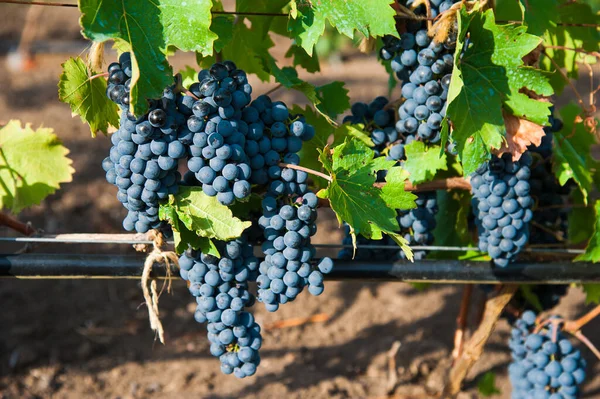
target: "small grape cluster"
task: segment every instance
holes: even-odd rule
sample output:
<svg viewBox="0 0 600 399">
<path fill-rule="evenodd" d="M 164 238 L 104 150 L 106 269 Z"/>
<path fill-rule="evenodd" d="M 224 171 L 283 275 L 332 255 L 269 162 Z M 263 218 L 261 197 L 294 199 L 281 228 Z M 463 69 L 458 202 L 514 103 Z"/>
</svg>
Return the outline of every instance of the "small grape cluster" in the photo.
<svg viewBox="0 0 600 399">
<path fill-rule="evenodd" d="M 263 214 L 259 220 L 259 224 L 263 229 L 265 241 L 262 246 L 266 258 L 259 266 L 260 273 L 257 279 L 258 289 L 258 300 L 264 303 L 268 311 L 276 311 L 280 305 L 292 301 L 308 286 L 308 291 L 313 295 L 319 295 L 324 291 L 323 274 L 329 273 L 333 267 L 333 261 L 329 258 L 324 258 L 315 266 L 311 263 L 316 252 L 310 241 L 310 237 L 315 234 L 317 229 L 315 223 L 318 200 L 315 194 L 311 192 L 298 196 L 281 194 L 280 190 L 274 191 L 270 190 L 262 202 Z M 295 171 L 284 167 L 282 174 L 287 170 Z M 283 183 L 282 180 L 273 180 Z"/>
<path fill-rule="evenodd" d="M 181 277 L 189 283 L 189 290 L 196 299 L 197 305 L 195 316 L 196 321 L 200 323 L 208 322 L 207 328 L 211 354 L 220 359 L 222 371 L 226 374 L 233 374 L 240 378 L 253 375 L 260 361 L 258 351 L 262 343 L 260 328 L 255 322 L 253 316 L 243 309 L 253 306 L 255 299 L 248 289 L 248 282 L 255 280 L 258 269 L 258 259 L 254 257 L 252 246 L 243 235 L 240 239 L 216 243 L 221 257 L 201 253 L 191 250 L 186 251 L 179 259 Z"/>
<path fill-rule="evenodd" d="M 536 327 L 536 313 L 527 310 L 514 324 L 509 342 L 513 360 L 508 369 L 510 381 L 513 389 L 512 399 L 575 399 L 580 397 L 580 391 L 579 387 L 585 379 L 586 375 L 585 371 L 586 363 L 581 354 L 564 335 L 560 329 L 560 324 L 550 323 L 543 327 Z"/>
<path fill-rule="evenodd" d="M 377 156 L 386 156 L 386 159 L 401 162 L 405 160 L 405 150 L 404 146 L 418 139 L 413 135 L 399 134 L 394 125 L 393 111 L 385 107 L 389 102 L 387 98 L 379 96 L 368 104 L 359 102 L 352 105 L 351 114 L 344 118 L 344 123 L 363 124 L 374 144 L 373 150 Z M 432 232 L 436 225 L 435 217 L 438 210 L 436 192 L 422 192 L 417 194 L 416 208 L 409 210 L 397 210 L 397 218 L 400 228 L 400 232 L 411 245 L 431 245 L 434 239 Z M 357 246 L 366 245 L 377 245 L 390 246 L 389 250 L 358 248 L 355 253 L 349 248 L 342 249 L 337 256 L 343 259 L 352 259 L 353 255 L 355 259 L 362 260 L 373 259 L 384 260 L 405 258 L 404 252 L 398 249 L 396 243 L 388 236 L 384 236 L 382 240 L 372 240 L 362 237 L 357 237 Z M 345 228 L 345 236 L 342 242 L 345 245 L 352 245 L 349 227 Z M 422 260 L 426 255 L 426 251 L 414 251 L 415 260 Z M 379 173 L 376 179 L 382 183 L 385 179 L 385 173 Z"/>
<path fill-rule="evenodd" d="M 126 84 L 117 83 L 123 81 L 122 74 L 129 79 L 131 73 L 129 53 L 122 53 L 119 63 L 114 63 L 109 66 L 110 74 L 107 95 L 121 107 L 121 116 L 119 130 L 111 135 L 112 146 L 108 157 L 103 160 L 102 166 L 106 173 L 106 180 L 118 188 L 117 198 L 129 212 L 122 223 L 125 230 L 144 233 L 150 229 L 159 227 L 161 223 L 158 217 L 159 201 L 167 198 L 169 194 L 176 194 L 180 177 L 177 169 L 179 159 L 186 158 L 186 147 L 179 138 L 179 126 L 185 122 L 185 117 L 179 112 L 175 100 L 175 96 L 171 88 L 167 88 L 159 101 L 150 101 L 148 114 L 138 118 L 127 111 L 127 103 L 122 99 L 129 96 Z M 114 94 L 117 90 L 120 94 L 124 90 L 124 96 L 118 97 Z"/>
<path fill-rule="evenodd" d="M 479 232 L 479 250 L 487 252 L 497 266 L 506 267 L 527 244 L 529 236 L 529 228 L 528 223 L 532 220 L 533 214 L 531 209 L 533 202 L 530 192 L 529 178 L 531 174 L 530 167 L 532 159 L 527 151 L 518 161 L 513 161 L 510 154 L 504 154 L 501 158 L 493 156 L 491 160 L 481 165 L 471 177 L 472 195 L 473 193 L 472 205 L 476 218 L 476 222 Z"/>
<path fill-rule="evenodd" d="M 446 102 L 454 60 L 455 37 L 451 37 L 444 43 L 438 43 L 429 37 L 426 25 L 420 21 L 411 21 L 407 27 L 407 32 L 402 33 L 399 39 L 392 36 L 384 36 L 383 40 L 384 44 L 380 51 L 380 57 L 385 60 L 392 60 L 390 65 L 397 78 L 402 81 L 402 94 L 403 102 L 398 109 L 399 119 L 395 125 L 397 132 L 407 137 L 413 135 L 426 142 L 437 143 L 441 140 L 441 126 L 446 113 Z M 454 1 L 431 1 L 430 13 L 432 17 L 449 9 Z M 427 15 L 426 10 L 422 6 L 415 10 L 416 15 Z"/>
<path fill-rule="evenodd" d="M 234 62 L 214 63 L 210 68 L 198 72 L 198 82 L 191 85 L 188 91 L 196 97 L 183 96 L 181 102 L 187 117 L 187 128 L 192 135 L 187 166 L 201 184 L 203 192 L 210 196 L 216 196 L 220 203 L 230 206 L 236 199 L 245 200 L 251 192 L 249 159 L 244 150 L 244 144 L 249 127 L 242 120 L 242 109 L 250 103 L 252 89 L 247 80 L 245 72 L 236 68 Z"/>
</svg>

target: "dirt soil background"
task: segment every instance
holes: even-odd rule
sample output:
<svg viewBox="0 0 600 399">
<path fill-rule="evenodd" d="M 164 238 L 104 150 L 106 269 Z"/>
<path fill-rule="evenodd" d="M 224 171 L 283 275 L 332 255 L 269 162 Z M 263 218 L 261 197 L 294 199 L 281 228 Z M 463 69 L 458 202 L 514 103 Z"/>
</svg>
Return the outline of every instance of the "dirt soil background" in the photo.
<svg viewBox="0 0 600 399">
<path fill-rule="evenodd" d="M 397 398 L 426 398 L 426 393 L 439 390 L 453 345 L 453 333 L 462 291 L 460 286 L 440 285 L 421 292 L 401 283 L 329 282 L 324 294 L 317 298 L 304 294 L 272 315 L 259 304 L 253 312 L 264 329 L 261 367 L 255 376 L 242 380 L 220 374 L 218 360 L 209 355 L 205 329 L 193 320 L 194 302 L 183 282 L 175 281 L 172 295 L 163 295 L 160 302 L 161 314 L 166 331 L 166 345 L 158 344 L 150 328 L 138 281 L 97 280 L 0 280 L 0 399 L 25 398 L 377 398 L 388 395 L 388 352 L 397 340 L 401 345 L 395 357 L 399 383 L 393 392 Z M 7 52 L 17 44 L 27 7 L 0 5 L 3 21 L 0 27 L 0 121 L 14 119 L 54 128 L 67 147 L 76 169 L 74 180 L 44 202 L 19 216 L 48 233 L 98 232 L 103 233 L 122 233 L 121 222 L 125 212 L 115 197 L 116 189 L 104 181 L 101 163 L 111 145 L 107 137 L 90 138 L 88 127 L 72 116 L 68 107 L 58 101 L 56 88 L 61 62 L 85 49 L 85 42 L 78 41 L 77 10 L 43 8 L 33 48 L 38 52 L 34 69 L 10 71 Z M 343 63 L 325 63 L 322 73 L 309 78 L 312 83 L 345 80 L 353 101 L 368 101 L 378 95 L 386 95 L 386 76 L 374 56 L 353 56 Z M 477 398 L 477 380 L 489 370 L 497 372 L 497 383 L 502 393 L 494 398 L 510 398 L 510 389 L 505 372 L 511 357 L 506 344 L 510 326 L 502 320 L 467 382 L 463 398 Z M 34 252 L 84 252 L 133 253 L 131 247 L 65 246 L 38 245 Z M 556 310 L 567 318 L 581 315 L 586 309 L 583 292 L 573 287 Z M 600 398 L 600 364 L 586 348 L 581 348 L 589 362 L 589 382 L 584 386 L 585 398 Z M 316 242 L 340 242 L 341 232 L 331 214 L 323 210 Z M 326 313 L 329 321 L 284 329 L 272 328 L 275 321 Z M 302 98 L 281 89 L 272 96 L 288 103 L 305 104 Z M 590 338 L 600 344 L 600 319 L 584 328 Z M 176 69 L 195 62 L 192 57 L 177 55 L 173 60 Z M 255 96 L 275 86 L 252 80 Z M 280 59 L 285 46 L 272 51 Z M 3 243 L 1 253 L 16 249 Z M 107 52 L 109 63 L 116 54 Z M 1 235 L 13 234 L 0 228 Z"/>
</svg>

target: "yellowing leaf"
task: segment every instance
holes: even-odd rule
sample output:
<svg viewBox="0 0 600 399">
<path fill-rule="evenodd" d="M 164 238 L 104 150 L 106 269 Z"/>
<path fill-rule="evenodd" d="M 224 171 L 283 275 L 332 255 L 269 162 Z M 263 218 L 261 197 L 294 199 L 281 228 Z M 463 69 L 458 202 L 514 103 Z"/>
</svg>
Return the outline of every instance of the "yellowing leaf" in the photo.
<svg viewBox="0 0 600 399">
<path fill-rule="evenodd" d="M 24 208 L 38 204 L 48 195 L 53 193 L 60 187 L 60 183 L 71 182 L 74 170 L 71 166 L 72 162 L 66 155 L 70 152 L 62 144 L 51 128 L 40 128 L 34 131 L 28 124 L 23 128 L 20 121 L 12 120 L 0 130 L 0 209 L 7 209 L 17 213 Z"/>
<path fill-rule="evenodd" d="M 522 154 L 527 150 L 529 145 L 539 146 L 545 133 L 543 126 L 537 124 L 528 120 L 522 119 L 504 112 L 503 116 L 506 128 L 506 140 L 500 149 L 494 152 L 500 157 L 503 153 L 510 153 L 514 161 L 519 160 Z"/>
</svg>

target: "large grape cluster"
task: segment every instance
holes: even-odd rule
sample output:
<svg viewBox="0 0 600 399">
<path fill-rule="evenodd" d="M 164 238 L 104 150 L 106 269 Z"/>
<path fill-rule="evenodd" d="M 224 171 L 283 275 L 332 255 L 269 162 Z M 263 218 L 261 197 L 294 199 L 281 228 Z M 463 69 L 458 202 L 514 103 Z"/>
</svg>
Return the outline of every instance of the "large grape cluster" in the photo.
<svg viewBox="0 0 600 399">
<path fill-rule="evenodd" d="M 516 399 L 575 399 L 580 397 L 580 386 L 585 379 L 586 375 L 585 371 L 586 363 L 581 354 L 564 335 L 560 329 L 560 325 L 551 323 L 541 328 L 536 329 L 536 313 L 527 310 L 514 324 L 509 342 L 513 360 L 508 369 L 510 381 L 513 389 L 511 398 Z"/>
<path fill-rule="evenodd" d="M 527 244 L 529 236 L 529 228 L 528 223 L 532 220 L 533 214 L 531 209 L 533 202 L 530 192 L 529 178 L 530 174 L 531 156 L 526 151 L 518 161 L 512 161 L 510 154 L 505 154 L 500 158 L 495 156 L 488 162 L 481 165 L 471 178 L 471 182 L 473 197 L 472 202 L 479 234 L 479 249 L 488 253 L 496 265 L 500 267 L 506 267 Z"/>
<path fill-rule="evenodd" d="M 378 97 L 368 104 L 357 101 L 351 108 L 351 115 L 344 117 L 344 122 L 355 124 L 363 124 L 374 145 L 373 149 L 377 157 L 385 155 L 388 160 L 401 162 L 405 160 L 405 145 L 419 139 L 412 135 L 399 134 L 394 127 L 395 123 L 393 111 L 385 106 L 390 102 L 384 97 Z M 412 245 L 431 245 L 433 241 L 433 231 L 436 225 L 435 217 L 438 210 L 436 192 L 420 192 L 416 201 L 417 208 L 409 210 L 397 210 L 397 218 L 400 228 L 399 233 Z M 358 247 L 367 245 L 390 246 L 390 250 L 382 249 L 358 248 L 355 253 L 351 248 L 345 248 L 341 250 L 338 256 L 343 259 L 351 259 L 354 254 L 355 259 L 362 260 L 375 259 L 379 260 L 400 259 L 406 258 L 404 252 L 398 249 L 396 243 L 388 236 L 384 236 L 382 240 L 371 240 L 360 236 L 356 239 Z M 346 227 L 343 245 L 348 246 L 352 244 L 349 227 Z M 415 259 L 420 260 L 425 257 L 426 251 L 414 251 Z M 382 183 L 385 179 L 385 173 L 380 173 L 376 178 Z"/>
<path fill-rule="evenodd" d="M 143 233 L 159 226 L 158 207 L 160 201 L 177 192 L 180 176 L 177 170 L 179 159 L 187 157 L 186 147 L 181 139 L 181 125 L 185 123 L 185 117 L 179 112 L 172 89 L 168 87 L 159 101 L 150 101 L 148 114 L 138 118 L 128 112 L 129 82 L 131 75 L 130 58 L 129 53 L 123 53 L 118 63 L 114 63 L 109 66 L 109 81 L 107 96 L 121 106 L 121 116 L 119 130 L 111 135 L 112 146 L 108 157 L 103 160 L 102 165 L 106 173 L 106 180 L 118 188 L 117 198 L 129 212 L 122 223 L 125 230 Z"/>
<path fill-rule="evenodd" d="M 402 33 L 399 39 L 392 36 L 383 36 L 384 45 L 380 50 L 380 57 L 385 60 L 390 60 L 390 65 L 396 76 L 402 83 L 402 97 L 403 101 L 398 110 L 399 119 L 395 125 L 397 132 L 406 137 L 415 136 L 421 140 L 437 144 L 441 138 L 441 125 L 446 113 L 446 102 L 454 60 L 453 56 L 455 45 L 455 39 L 451 36 L 443 43 L 439 43 L 431 39 L 428 33 L 426 23 L 419 21 L 411 21 L 407 26 L 407 32 Z M 430 1 L 430 10 L 432 18 L 449 9 L 454 1 Z M 421 6 L 415 9 L 414 14 L 427 16 L 425 7 Z M 406 5 L 410 6 L 413 2 L 409 1 Z"/>
</svg>

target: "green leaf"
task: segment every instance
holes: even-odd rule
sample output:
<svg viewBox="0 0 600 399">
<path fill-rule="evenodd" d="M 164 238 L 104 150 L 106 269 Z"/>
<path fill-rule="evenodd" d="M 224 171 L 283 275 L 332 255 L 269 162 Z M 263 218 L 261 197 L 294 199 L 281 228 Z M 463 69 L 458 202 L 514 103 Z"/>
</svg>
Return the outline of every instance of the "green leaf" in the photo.
<svg viewBox="0 0 600 399">
<path fill-rule="evenodd" d="M 315 104 L 320 102 L 320 100 L 317 96 L 316 89 L 313 85 L 298 78 L 297 72 L 294 68 L 290 67 L 279 68 L 276 63 L 273 57 L 269 56 L 263 60 L 264 65 L 263 69 L 275 77 L 276 81 L 278 82 L 288 89 L 293 89 L 299 91 L 304 94 L 311 103 Z"/>
<path fill-rule="evenodd" d="M 303 166 L 313 170 L 320 171 L 324 170 L 322 165 L 319 161 L 319 153 L 328 143 L 330 136 L 334 133 L 335 129 L 324 116 L 316 112 L 308 105 L 303 109 L 295 104 L 290 111 L 291 114 L 302 114 L 305 118 L 307 123 L 313 126 L 315 130 L 315 136 L 307 142 L 304 142 L 301 150 L 298 154 L 300 157 L 300 164 Z M 310 176 L 317 188 L 322 188 L 327 186 L 327 180 L 316 176 Z"/>
<path fill-rule="evenodd" d="M 251 29 L 242 23 L 238 23 L 233 26 L 232 37 L 223 47 L 220 52 L 223 59 L 227 59 L 234 60 L 238 68 L 243 70 L 249 74 L 254 74 L 262 81 L 269 81 L 270 77 L 270 73 L 265 68 L 264 60 L 270 59 L 269 49 L 275 45 L 270 37 L 262 34 L 260 29 Z M 203 68 L 208 68 L 217 61 L 214 56 L 208 56 L 203 58 L 198 55 L 198 62 Z"/>
<path fill-rule="evenodd" d="M 364 131 L 364 126 L 361 124 L 352 124 L 346 123 L 341 125 L 340 125 L 335 129 L 334 136 L 333 145 L 341 144 L 349 137 L 353 137 L 361 141 L 370 147 L 374 147 L 374 144 L 368 132 Z"/>
<path fill-rule="evenodd" d="M 404 185 L 408 177 L 408 172 L 401 167 L 393 167 L 388 169 L 386 175 L 386 183 L 382 188 L 382 197 L 388 206 L 395 209 L 403 210 L 412 209 L 417 206 L 415 202 L 417 196 L 410 192 L 405 191 Z"/>
<path fill-rule="evenodd" d="M 336 118 L 350 108 L 350 99 L 348 95 L 348 90 L 344 87 L 344 83 L 339 81 L 335 81 L 325 85 L 316 87 L 316 91 L 319 102 L 314 105 L 318 111 L 332 119 Z"/>
<path fill-rule="evenodd" d="M 458 246 L 463 247 L 471 244 L 471 239 L 468 220 L 470 215 L 471 203 L 471 196 L 469 192 L 456 190 L 449 191 L 443 190 L 438 190 L 436 194 L 437 195 L 438 211 L 436 215 L 436 226 L 433 231 L 434 245 L 439 246 Z M 436 259 L 455 259 L 464 254 L 464 251 L 441 251 L 433 254 Z"/>
<path fill-rule="evenodd" d="M 214 47 L 214 51 L 219 52 L 229 44 L 233 38 L 234 21 L 235 21 L 234 17 L 230 15 L 224 16 L 220 15 L 212 18 L 211 31 L 215 32 L 218 37 L 215 41 L 213 47 Z"/>
<path fill-rule="evenodd" d="M 196 250 L 200 250 L 202 253 L 209 254 L 219 257 L 220 255 L 212 240 L 208 238 L 200 236 L 187 228 L 184 224 L 180 222 L 175 206 L 173 205 L 174 201 L 173 195 L 169 197 L 169 202 L 160 204 L 159 209 L 159 216 L 160 220 L 167 221 L 172 227 L 176 253 L 180 254 L 187 250 L 189 246 Z"/>
<path fill-rule="evenodd" d="M 92 137 L 95 137 L 98 131 L 107 134 L 109 126 L 118 127 L 119 123 L 118 108 L 106 95 L 107 85 L 106 80 L 102 78 L 90 79 L 92 73 L 81 58 L 71 58 L 62 64 L 62 72 L 59 80 L 58 89 L 59 100 L 70 105 L 73 115 L 79 115 L 82 121 L 89 125 Z"/>
<path fill-rule="evenodd" d="M 586 294 L 586 304 L 593 303 L 600 304 L 600 284 L 583 284 L 582 287 L 584 291 Z"/>
<path fill-rule="evenodd" d="M 533 291 L 533 287 L 530 285 L 519 285 L 519 289 L 522 295 L 526 302 L 532 305 L 538 312 L 544 312 L 544 307 L 543 307 L 537 294 Z"/>
<path fill-rule="evenodd" d="M 166 59 L 167 48 L 171 45 L 185 51 L 194 51 L 207 55 L 212 54 L 214 41 L 217 37 L 210 29 L 212 0 L 200 0 L 189 2 L 174 0 L 159 0 L 155 1 L 143 0 L 118 2 L 97 0 L 79 0 L 79 7 L 82 14 L 80 21 L 83 34 L 90 40 L 101 42 L 112 39 L 118 39 L 128 43 L 132 52 L 132 65 L 131 110 L 138 115 L 143 114 L 147 109 L 147 98 L 159 98 L 165 88 L 173 83 L 172 70 Z"/>
<path fill-rule="evenodd" d="M 587 197 L 592 187 L 593 179 L 593 171 L 598 168 L 598 162 L 593 159 L 590 154 L 590 148 L 594 143 L 594 136 L 586 130 L 583 122 L 578 122 L 577 120 L 581 111 L 577 105 L 572 103 L 560 109 L 560 114 L 563 121 L 563 127 L 561 131 L 554 133 L 553 145 L 554 155 L 553 170 L 561 185 L 564 185 L 568 180 L 573 179 L 580 189 L 583 195 L 583 202 L 587 205 Z"/>
<path fill-rule="evenodd" d="M 66 183 L 72 181 L 72 175 L 75 171 L 72 167 L 72 161 L 66 155 L 70 152 L 62 144 L 51 128 L 39 128 L 34 131 L 28 123 L 24 128 L 19 120 L 10 120 L 7 125 L 0 129 L 0 209 L 6 209 L 16 213 L 27 207 L 38 204 L 47 196 L 53 193 L 60 187 L 60 183 Z"/>
<path fill-rule="evenodd" d="M 307 72 L 314 73 L 320 71 L 320 65 L 318 57 L 316 52 L 311 55 L 313 56 L 307 54 L 303 48 L 296 45 L 292 45 L 288 50 L 285 55 L 286 58 L 293 58 L 293 63 L 294 67 L 299 66 L 303 67 Z"/>
<path fill-rule="evenodd" d="M 496 386 L 495 379 L 495 373 L 490 371 L 485 373 L 478 381 L 478 390 L 481 395 L 487 397 L 494 395 L 502 393 Z"/>
<path fill-rule="evenodd" d="M 270 0 L 266 1 L 246 0 L 236 0 L 236 11 L 242 13 L 250 12 L 259 13 L 268 13 L 275 14 L 284 13 L 283 9 L 291 0 Z M 240 15 L 237 17 L 240 18 L 239 24 L 243 24 L 243 19 L 248 19 L 251 23 L 253 30 L 257 30 L 263 37 L 267 37 L 272 23 L 275 18 L 284 19 L 286 18 L 280 17 L 262 15 L 254 16 Z"/>
<path fill-rule="evenodd" d="M 196 69 L 188 65 L 183 70 L 179 71 L 179 74 L 181 74 L 183 87 L 188 88 L 189 88 L 192 83 L 198 82 L 197 73 Z"/>
<path fill-rule="evenodd" d="M 289 20 L 288 27 L 297 43 L 303 47 L 309 55 L 312 55 L 313 47 L 324 33 L 326 20 L 341 33 L 351 38 L 355 35 L 353 30 L 357 30 L 367 37 L 371 36 L 375 37 L 382 36 L 387 34 L 397 36 L 394 16 L 397 12 L 389 5 L 394 1 L 388 0 L 364 0 L 358 1 L 336 0 L 323 0 L 316 2 L 311 2 L 300 0 L 294 0 L 297 16 Z"/>
<path fill-rule="evenodd" d="M 395 209 L 389 207 L 384 199 L 382 190 L 373 186 L 376 180 L 376 171 L 381 170 L 386 170 L 394 166 L 395 162 L 391 161 L 386 161 L 380 157 L 374 159 L 374 152 L 362 142 L 355 140 L 348 139 L 344 143 L 333 148 L 332 154 L 327 146 L 321 153 L 320 158 L 323 165 L 332 177 L 327 188 L 319 192 L 320 197 L 329 199 L 331 208 L 335 212 L 339 222 L 346 222 L 350 227 L 350 232 L 355 243 L 356 234 L 361 234 L 367 238 L 376 240 L 382 238 L 382 231 L 391 235 L 399 230 Z"/>
<path fill-rule="evenodd" d="M 438 170 L 447 170 L 447 160 L 445 152 L 438 146 L 433 145 L 427 146 L 421 141 L 414 141 L 405 146 L 406 160 L 403 165 L 404 169 L 409 172 L 409 180 L 414 184 L 420 183 L 433 180 Z"/>
<path fill-rule="evenodd" d="M 575 205 L 568 213 L 568 239 L 571 244 L 577 244 L 590 239 L 594 233 L 594 227 L 597 216 L 594 209 L 589 206 L 584 206 L 584 200 L 581 192 L 577 190 L 573 190 L 570 197 L 570 202 Z"/>
<path fill-rule="evenodd" d="M 588 26 L 581 26 L 581 24 L 589 24 L 596 25 L 600 23 L 600 15 L 592 11 L 590 5 L 579 2 L 566 2 L 562 0 L 557 12 L 558 25 L 547 30 L 544 36 L 544 43 L 545 49 L 540 58 L 540 65 L 543 69 L 553 72 L 551 82 L 557 94 L 561 94 L 567 83 L 559 69 L 564 70 L 568 78 L 576 79 L 578 75 L 578 64 L 583 63 L 593 64 L 597 62 L 595 57 L 576 51 L 580 49 L 588 52 L 598 51 L 598 42 L 600 42 L 600 32 L 596 29 L 592 29 Z"/>
<path fill-rule="evenodd" d="M 575 258 L 575 261 L 590 261 L 595 263 L 600 261 L 600 218 L 597 216 L 600 215 L 600 200 L 596 200 L 594 208 L 596 216 L 595 223 L 594 232 L 587 245 L 585 251 L 585 253 L 580 255 Z"/>
<path fill-rule="evenodd" d="M 524 20 L 527 26 L 527 31 L 534 35 L 541 36 L 549 29 L 553 29 L 557 27 L 558 15 L 559 13 L 557 0 L 520 0 L 525 10 L 524 16 Z"/>
<path fill-rule="evenodd" d="M 531 99 L 520 90 L 526 88 L 540 94 L 547 95 L 553 91 L 542 72 L 523 65 L 522 58 L 538 46 L 540 39 L 526 33 L 526 27 L 513 25 L 496 25 L 493 11 L 467 13 L 464 7 L 458 15 L 459 31 L 453 73 L 448 95 L 448 117 L 453 123 L 452 139 L 456 142 L 466 176 L 470 174 L 482 163 L 491 157 L 491 149 L 501 147 L 505 133 L 505 128 L 502 113 L 503 108 L 514 115 L 527 119 L 539 124 L 547 124 L 550 103 Z M 470 45 L 465 48 L 465 36 L 468 30 L 470 37 Z"/>
</svg>

